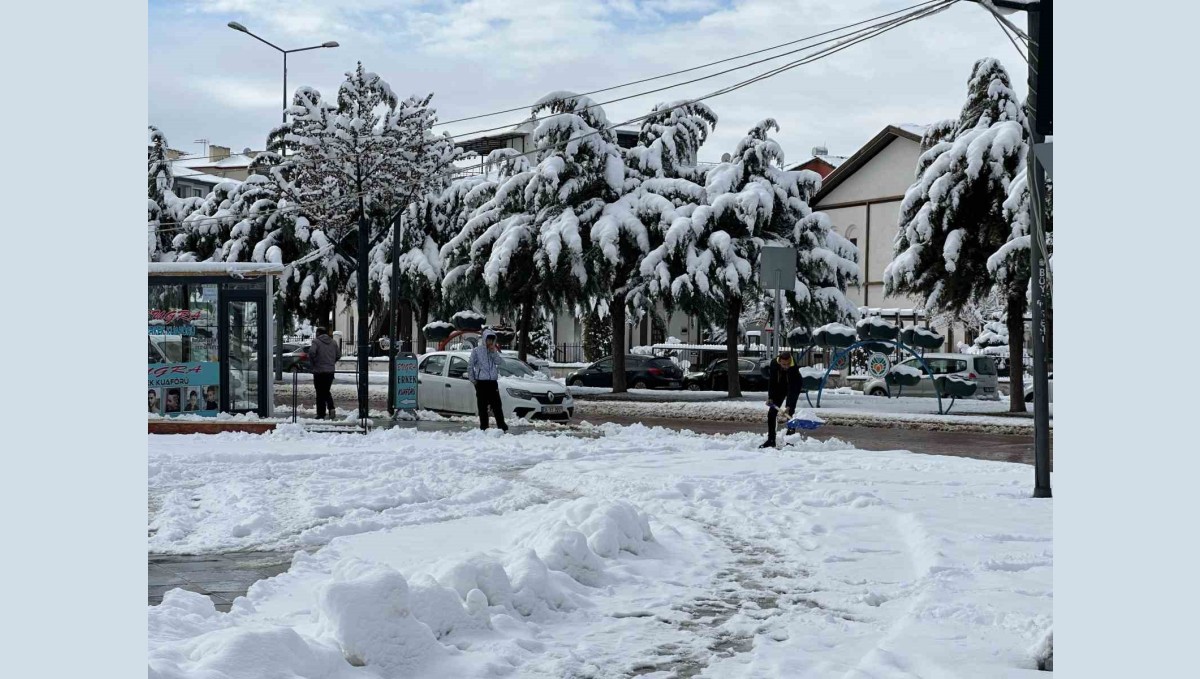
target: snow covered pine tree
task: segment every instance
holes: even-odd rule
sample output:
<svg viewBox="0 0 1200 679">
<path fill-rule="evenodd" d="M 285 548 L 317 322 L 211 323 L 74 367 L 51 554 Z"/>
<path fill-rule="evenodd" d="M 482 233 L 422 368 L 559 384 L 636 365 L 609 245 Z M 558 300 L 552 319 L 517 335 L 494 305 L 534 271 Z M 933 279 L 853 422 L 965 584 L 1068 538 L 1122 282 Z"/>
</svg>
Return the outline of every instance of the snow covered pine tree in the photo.
<svg viewBox="0 0 1200 679">
<path fill-rule="evenodd" d="M 924 297 L 927 310 L 960 309 L 970 301 L 982 298 L 996 284 L 987 262 L 1009 239 L 1013 228 L 1002 209 L 1012 182 L 1024 164 L 1028 148 L 1024 113 L 1003 67 L 994 59 L 982 59 L 975 63 L 968 85 L 968 96 L 951 136 L 946 125 L 935 126 L 933 136 L 927 133 L 915 183 L 909 188 L 902 203 L 893 259 L 884 272 L 885 294 L 912 294 Z M 1010 294 L 1006 302 L 1010 329 L 1010 371 L 1022 373 L 1023 327 L 1026 297 L 1023 289 L 1019 294 Z M 1010 391 L 1010 411 L 1025 412 L 1021 381 L 1016 379 Z"/>
<path fill-rule="evenodd" d="M 625 342 L 627 306 L 640 313 L 652 312 L 655 299 L 648 295 L 641 271 L 646 257 L 661 245 L 667 230 L 676 218 L 690 216 L 696 205 L 703 202 L 704 190 L 696 181 L 702 176 L 695 166 L 698 150 L 716 123 L 716 116 L 705 104 L 694 102 L 657 104 L 641 126 L 637 145 L 625 151 L 625 182 L 623 195 L 605 206 L 590 235 L 592 245 L 587 254 L 592 294 L 601 300 L 598 308 L 609 313 L 612 325 L 611 352 L 614 361 L 613 392 L 626 392 Z"/>
<path fill-rule="evenodd" d="M 689 309 L 703 309 L 714 301 L 724 304 L 729 396 L 741 396 L 737 364 L 737 349 L 740 337 L 739 321 L 748 300 L 756 300 L 762 292 L 755 272 L 763 245 L 789 245 L 797 248 L 797 281 L 788 293 L 789 303 L 808 320 L 839 320 L 857 313 L 844 296 L 845 285 L 857 279 L 856 248 L 831 230 L 828 218 L 812 213 L 806 202 L 820 185 L 816 173 L 782 171 L 783 149 L 767 135 L 779 126 L 773 119 L 766 119 L 754 126 L 739 143 L 731 159 L 707 171 L 704 203 L 696 208 L 690 218 L 677 218 L 667 231 L 660 251 L 647 258 L 647 270 L 656 273 L 659 288 L 668 288 L 674 301 Z"/>
<path fill-rule="evenodd" d="M 170 151 L 166 137 L 158 128 L 149 125 L 150 143 L 148 150 L 148 214 L 147 229 L 148 261 L 172 261 L 176 258 L 173 246 L 174 237 L 181 229 L 181 222 L 197 205 L 197 198 L 181 199 L 173 193 L 174 179 L 169 156 Z"/>
</svg>

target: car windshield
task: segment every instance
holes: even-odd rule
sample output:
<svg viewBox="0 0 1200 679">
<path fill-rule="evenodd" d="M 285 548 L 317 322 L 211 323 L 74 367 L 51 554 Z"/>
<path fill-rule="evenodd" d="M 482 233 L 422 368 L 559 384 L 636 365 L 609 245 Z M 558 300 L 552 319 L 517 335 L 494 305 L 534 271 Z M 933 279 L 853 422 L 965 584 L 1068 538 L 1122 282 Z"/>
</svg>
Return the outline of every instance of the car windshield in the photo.
<svg viewBox="0 0 1200 679">
<path fill-rule="evenodd" d="M 528 377 L 536 375 L 528 366 L 516 359 L 501 356 L 499 364 L 499 372 L 501 376 L 510 377 Z"/>
<path fill-rule="evenodd" d="M 671 368 L 675 367 L 675 363 L 669 358 L 661 357 L 663 358 L 653 358 L 648 361 L 648 365 L 652 367 L 665 368 Z"/>
</svg>

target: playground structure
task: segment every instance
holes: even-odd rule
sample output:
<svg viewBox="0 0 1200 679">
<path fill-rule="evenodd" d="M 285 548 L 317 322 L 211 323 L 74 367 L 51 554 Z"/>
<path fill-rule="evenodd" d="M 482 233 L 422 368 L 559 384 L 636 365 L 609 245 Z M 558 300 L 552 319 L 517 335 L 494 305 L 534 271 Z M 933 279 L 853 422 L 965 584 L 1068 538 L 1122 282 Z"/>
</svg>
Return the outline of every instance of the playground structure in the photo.
<svg viewBox="0 0 1200 679">
<path fill-rule="evenodd" d="M 819 380 L 812 369 L 802 369 L 802 389 L 810 406 L 820 409 L 823 392 L 833 368 L 844 360 L 849 366 L 849 357 L 854 350 L 862 349 L 872 353 L 898 353 L 910 355 L 917 360 L 932 383 L 938 402 L 938 414 L 948 414 L 958 398 L 970 397 L 976 392 L 977 384 L 973 381 L 950 375 L 935 375 L 924 359 L 924 351 L 939 348 L 945 341 L 939 334 L 924 328 L 914 327 L 901 330 L 893 324 L 876 317 L 868 317 L 857 323 L 857 330 L 834 322 L 821 327 L 811 334 L 799 327 L 788 333 L 788 343 L 803 356 L 814 347 L 825 346 L 834 350 Z M 914 371 L 898 369 L 903 367 L 897 364 L 890 366 L 884 379 L 888 387 L 887 397 L 892 399 L 891 386 L 897 386 L 896 398 L 902 393 L 904 386 L 915 386 L 922 377 Z M 809 393 L 814 387 L 817 391 L 817 401 L 813 403 Z M 943 394 L 951 399 L 948 406 L 943 405 Z"/>
</svg>

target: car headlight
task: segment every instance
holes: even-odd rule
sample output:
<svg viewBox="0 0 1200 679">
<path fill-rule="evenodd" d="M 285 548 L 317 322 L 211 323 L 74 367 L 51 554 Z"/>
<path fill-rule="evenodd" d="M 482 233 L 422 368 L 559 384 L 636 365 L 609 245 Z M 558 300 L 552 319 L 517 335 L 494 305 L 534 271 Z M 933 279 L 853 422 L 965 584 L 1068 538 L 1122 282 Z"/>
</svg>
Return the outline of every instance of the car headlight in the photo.
<svg viewBox="0 0 1200 679">
<path fill-rule="evenodd" d="M 523 400 L 536 400 L 531 392 L 526 390 L 513 388 L 507 388 L 507 392 L 511 397 Z"/>
</svg>

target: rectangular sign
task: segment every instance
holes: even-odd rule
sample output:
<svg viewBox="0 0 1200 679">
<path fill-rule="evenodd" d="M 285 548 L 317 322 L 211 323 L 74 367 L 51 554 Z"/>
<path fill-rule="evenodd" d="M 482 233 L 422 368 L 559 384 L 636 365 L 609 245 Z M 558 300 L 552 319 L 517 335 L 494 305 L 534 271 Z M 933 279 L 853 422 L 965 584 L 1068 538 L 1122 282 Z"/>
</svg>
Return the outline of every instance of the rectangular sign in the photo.
<svg viewBox="0 0 1200 679">
<path fill-rule="evenodd" d="M 187 363 L 148 363 L 148 412 L 168 416 L 175 416 L 187 414 L 214 417 L 219 413 L 220 371 L 218 362 L 191 362 Z"/>
<path fill-rule="evenodd" d="M 196 326 L 189 324 L 185 325 L 148 325 L 148 335 L 163 336 L 175 336 L 192 337 L 196 336 Z"/>
<path fill-rule="evenodd" d="M 414 410 L 418 408 L 417 391 L 417 355 L 408 352 L 398 354 L 395 360 L 395 400 L 394 407 L 398 410 Z"/>
<path fill-rule="evenodd" d="M 764 246 L 761 251 L 760 264 L 760 283 L 764 289 L 776 289 L 791 290 L 795 286 L 796 268 L 796 248 L 788 247 Z"/>
</svg>

